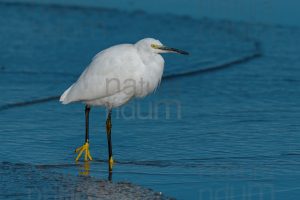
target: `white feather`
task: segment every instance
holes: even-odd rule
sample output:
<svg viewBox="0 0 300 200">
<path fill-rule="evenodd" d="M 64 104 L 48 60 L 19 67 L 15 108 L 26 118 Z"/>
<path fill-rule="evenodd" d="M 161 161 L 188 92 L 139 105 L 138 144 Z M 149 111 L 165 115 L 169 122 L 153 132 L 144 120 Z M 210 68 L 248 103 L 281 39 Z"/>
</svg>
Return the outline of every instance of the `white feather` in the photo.
<svg viewBox="0 0 300 200">
<path fill-rule="evenodd" d="M 60 100 L 63 104 L 79 101 L 83 101 L 89 105 L 96 105 L 110 107 L 114 107 L 122 105 L 134 97 L 143 97 L 152 92 L 158 85 L 162 76 L 164 65 L 164 60 L 160 55 L 151 48 L 151 44 L 161 44 L 159 41 L 148 38 L 140 41 L 133 45 L 131 44 L 123 44 L 114 46 L 100 52 L 95 56 L 90 64 L 84 71 L 76 82 L 63 93 Z M 144 84 L 140 83 L 144 80 Z M 131 92 L 127 91 L 131 89 Z M 129 87 L 134 85 L 134 87 Z"/>
</svg>

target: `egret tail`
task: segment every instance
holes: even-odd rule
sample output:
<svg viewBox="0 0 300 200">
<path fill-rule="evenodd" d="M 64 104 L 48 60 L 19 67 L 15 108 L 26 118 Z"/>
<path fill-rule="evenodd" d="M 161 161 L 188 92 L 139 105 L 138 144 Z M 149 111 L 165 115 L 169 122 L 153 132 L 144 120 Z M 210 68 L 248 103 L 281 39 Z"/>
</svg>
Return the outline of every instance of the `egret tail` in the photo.
<svg viewBox="0 0 300 200">
<path fill-rule="evenodd" d="M 60 102 L 62 102 L 62 104 L 67 104 L 73 101 L 69 99 L 68 100 L 68 95 L 74 84 L 68 88 L 61 96 L 60 98 Z"/>
</svg>

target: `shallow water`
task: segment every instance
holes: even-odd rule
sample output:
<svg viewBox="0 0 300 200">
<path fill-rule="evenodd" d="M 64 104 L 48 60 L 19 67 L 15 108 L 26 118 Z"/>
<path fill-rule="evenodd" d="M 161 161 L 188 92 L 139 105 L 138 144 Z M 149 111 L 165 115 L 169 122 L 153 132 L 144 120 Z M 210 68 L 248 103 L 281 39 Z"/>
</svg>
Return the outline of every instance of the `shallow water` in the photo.
<svg viewBox="0 0 300 200">
<path fill-rule="evenodd" d="M 13 163 L 25 163 L 32 167 L 42 170 L 45 176 L 62 177 L 66 175 L 77 181 L 81 181 L 76 175 L 89 174 L 92 178 L 88 181 L 92 185 L 99 180 L 107 180 L 107 165 L 104 161 L 107 155 L 106 137 L 104 128 L 105 110 L 100 108 L 92 109 L 91 118 L 91 153 L 95 160 L 88 166 L 74 164 L 74 148 L 82 144 L 84 137 L 84 116 L 82 103 L 64 106 L 54 100 L 28 106 L 21 106 L 23 102 L 56 96 L 62 93 L 65 88 L 71 84 L 96 52 L 112 44 L 123 42 L 132 42 L 149 35 L 158 38 L 166 44 L 188 50 L 192 55 L 188 57 L 170 55 L 166 57 L 165 79 L 156 93 L 142 100 L 133 101 L 128 105 L 113 112 L 113 150 L 116 163 L 112 177 L 114 183 L 124 181 L 160 192 L 164 195 L 181 199 L 296 199 L 299 195 L 300 162 L 299 127 L 300 108 L 299 97 L 300 84 L 298 63 L 299 59 L 298 37 L 300 30 L 295 28 L 255 25 L 208 20 L 194 20 L 187 17 L 178 17 L 170 15 L 152 15 L 141 12 L 131 13 L 116 10 L 75 8 L 54 6 L 35 6 L 28 4 L 0 4 L 0 37 L 5 47 L 0 49 L 0 106 L 7 108 L 0 112 L 1 155 L 2 166 L 10 165 L 11 171 L 0 170 L 5 174 L 2 184 L 9 180 L 10 198 L 19 198 L 18 185 L 24 175 L 23 171 L 31 172 L 26 166 L 19 174 L 20 178 L 16 178 Z M 35 187 L 39 187 L 42 183 L 34 168 L 32 172 L 36 180 Z M 217 71 L 210 70 L 200 71 L 224 65 L 227 67 Z M 257 54 L 262 56 L 244 60 L 241 58 Z M 179 73 L 189 73 L 189 76 L 174 77 Z M 10 107 L 11 103 L 21 103 L 19 107 Z M 171 103 L 169 112 L 163 103 Z M 58 183 L 63 182 L 64 178 L 58 178 Z M 244 61 L 239 63 L 231 62 L 240 60 Z M 8 191 L 2 186 L 1 191 Z"/>
</svg>

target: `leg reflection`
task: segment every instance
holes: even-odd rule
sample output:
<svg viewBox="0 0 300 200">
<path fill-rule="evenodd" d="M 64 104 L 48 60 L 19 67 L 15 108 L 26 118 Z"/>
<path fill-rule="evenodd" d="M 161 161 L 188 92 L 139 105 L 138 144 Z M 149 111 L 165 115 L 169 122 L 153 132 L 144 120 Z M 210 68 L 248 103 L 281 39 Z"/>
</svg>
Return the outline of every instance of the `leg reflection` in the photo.
<svg viewBox="0 0 300 200">
<path fill-rule="evenodd" d="M 108 170 L 108 181 L 110 181 L 111 183 L 112 179 L 112 171 Z"/>
<path fill-rule="evenodd" d="M 78 171 L 79 176 L 90 176 L 90 162 L 83 162 L 83 163 L 78 165 L 79 167 L 79 173 Z M 113 173 L 109 164 L 108 169 L 108 181 L 112 181 L 112 177 Z"/>
</svg>

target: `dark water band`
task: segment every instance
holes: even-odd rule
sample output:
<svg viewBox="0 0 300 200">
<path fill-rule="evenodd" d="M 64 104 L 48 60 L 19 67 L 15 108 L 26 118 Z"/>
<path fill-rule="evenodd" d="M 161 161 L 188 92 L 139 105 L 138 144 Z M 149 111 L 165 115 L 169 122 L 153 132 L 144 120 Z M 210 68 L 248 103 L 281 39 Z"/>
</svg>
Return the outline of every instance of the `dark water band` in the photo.
<svg viewBox="0 0 300 200">
<path fill-rule="evenodd" d="M 185 77 L 189 76 L 193 76 L 205 73 L 208 73 L 228 68 L 238 64 L 246 63 L 262 56 L 260 49 L 257 50 L 257 51 L 251 54 L 245 56 L 230 60 L 210 66 L 206 67 L 202 67 L 198 69 L 197 68 L 192 70 L 186 71 L 180 73 L 176 73 L 163 76 L 163 80 L 168 80 Z M 0 106 L 0 111 L 2 111 L 19 107 L 22 107 L 27 106 L 59 100 L 60 96 L 61 95 L 57 96 L 51 96 L 25 101 L 13 103 L 11 103 Z"/>
</svg>

